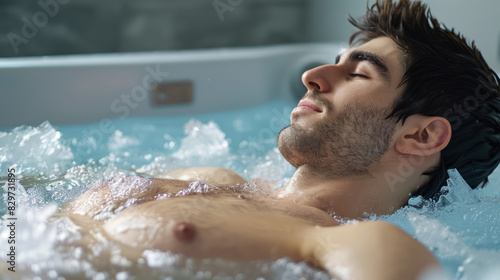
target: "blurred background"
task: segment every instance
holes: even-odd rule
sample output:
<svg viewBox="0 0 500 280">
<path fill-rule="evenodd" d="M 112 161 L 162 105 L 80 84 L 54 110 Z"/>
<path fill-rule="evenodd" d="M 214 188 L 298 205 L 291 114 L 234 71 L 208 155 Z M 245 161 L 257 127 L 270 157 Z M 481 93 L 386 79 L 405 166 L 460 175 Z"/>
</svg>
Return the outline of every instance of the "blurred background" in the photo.
<svg viewBox="0 0 500 280">
<path fill-rule="evenodd" d="M 255 46 L 317 42 L 346 42 L 354 29 L 347 23 L 347 15 L 360 16 L 364 14 L 368 2 L 372 4 L 373 0 L 183 0 L 29 0 L 1 0 L 0 5 L 0 57 L 40 56 L 76 54 L 128 52 Z M 500 73 L 500 1 L 494 0 L 423 0 L 429 4 L 434 15 L 449 27 L 453 27 L 463 33 L 466 37 L 475 41 L 492 67 Z"/>
</svg>

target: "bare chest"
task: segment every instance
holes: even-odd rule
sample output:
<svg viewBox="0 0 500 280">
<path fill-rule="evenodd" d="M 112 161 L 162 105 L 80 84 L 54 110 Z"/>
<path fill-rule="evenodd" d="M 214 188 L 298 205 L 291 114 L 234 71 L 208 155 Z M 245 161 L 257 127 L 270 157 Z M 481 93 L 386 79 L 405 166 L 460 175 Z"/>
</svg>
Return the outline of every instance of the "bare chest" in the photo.
<svg viewBox="0 0 500 280">
<path fill-rule="evenodd" d="M 338 225 L 338 222 L 332 217 L 323 211 L 313 207 L 301 205 L 274 197 L 273 193 L 252 190 L 252 191 L 237 186 L 233 187 L 213 187 L 202 182 L 192 182 L 187 187 L 175 192 L 155 192 L 153 199 L 149 199 L 145 202 L 131 209 L 126 215 L 142 216 L 146 214 L 159 217 L 168 217 L 176 220 L 195 221 L 200 224 L 209 224 L 217 220 L 224 219 L 224 217 L 235 216 L 247 217 L 252 215 L 265 217 L 267 215 L 275 214 L 281 216 L 286 216 L 300 220 L 311 225 L 328 226 Z"/>
<path fill-rule="evenodd" d="M 104 185 L 88 192 L 70 205 L 72 212 L 105 222 L 105 221 L 118 215 L 131 215 L 135 216 L 152 215 L 160 218 L 166 215 L 170 216 L 175 213 L 180 216 L 176 220 L 192 217 L 201 217 L 206 220 L 213 220 L 210 216 L 219 215 L 225 216 L 229 213 L 253 214 L 258 215 L 273 212 L 303 220 L 314 225 L 329 226 L 338 224 L 330 215 L 316 208 L 297 204 L 292 202 L 276 198 L 272 190 L 259 190 L 260 186 L 256 185 L 251 187 L 238 185 L 230 187 L 211 186 L 200 181 L 192 182 L 173 180 L 152 180 L 151 184 L 140 191 L 130 192 L 126 195 L 117 196 L 113 193 L 114 189 L 122 189 L 128 186 L 112 186 Z"/>
</svg>

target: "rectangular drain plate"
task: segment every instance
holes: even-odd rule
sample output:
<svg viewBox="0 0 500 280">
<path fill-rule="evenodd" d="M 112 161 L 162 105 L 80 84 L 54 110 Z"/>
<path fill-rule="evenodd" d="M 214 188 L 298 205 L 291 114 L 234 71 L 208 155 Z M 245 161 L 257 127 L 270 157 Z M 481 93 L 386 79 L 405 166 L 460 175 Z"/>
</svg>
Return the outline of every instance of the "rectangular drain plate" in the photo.
<svg viewBox="0 0 500 280">
<path fill-rule="evenodd" d="M 156 106 L 160 106 L 180 104 L 192 103 L 193 99 L 193 83 L 190 81 L 184 81 L 180 82 L 168 82 L 158 83 L 153 86 L 152 91 L 151 101 L 152 105 Z"/>
</svg>

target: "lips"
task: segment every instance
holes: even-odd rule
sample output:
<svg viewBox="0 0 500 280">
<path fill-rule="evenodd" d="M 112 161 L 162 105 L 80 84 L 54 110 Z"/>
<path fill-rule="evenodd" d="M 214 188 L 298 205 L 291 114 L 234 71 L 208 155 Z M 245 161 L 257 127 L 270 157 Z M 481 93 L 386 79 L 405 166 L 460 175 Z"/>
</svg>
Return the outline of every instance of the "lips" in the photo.
<svg viewBox="0 0 500 280">
<path fill-rule="evenodd" d="M 302 102 L 301 100 L 297 106 L 297 108 L 299 108 L 305 110 L 310 110 L 318 112 L 322 112 L 322 111 L 319 107 L 315 105 L 311 102 L 304 100 Z"/>
</svg>

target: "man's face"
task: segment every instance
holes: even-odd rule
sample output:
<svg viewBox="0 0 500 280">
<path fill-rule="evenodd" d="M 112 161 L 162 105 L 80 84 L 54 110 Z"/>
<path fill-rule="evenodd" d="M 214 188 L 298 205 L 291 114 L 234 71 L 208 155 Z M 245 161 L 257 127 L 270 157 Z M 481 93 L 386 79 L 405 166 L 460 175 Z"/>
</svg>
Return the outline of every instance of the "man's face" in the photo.
<svg viewBox="0 0 500 280">
<path fill-rule="evenodd" d="M 291 114 L 291 125 L 283 129 L 278 136 L 278 147 L 285 158 L 296 167 L 308 164 L 327 175 L 334 177 L 368 175 L 370 165 L 378 162 L 387 150 L 396 124 L 394 120 L 385 118 L 392 110 L 395 100 L 402 93 L 402 88 L 398 86 L 402 78 L 403 72 L 402 60 L 403 52 L 392 39 L 381 37 L 372 40 L 365 44 L 347 51 L 341 55 L 335 65 L 324 65 L 305 72 L 301 78 L 308 91 Z"/>
</svg>

